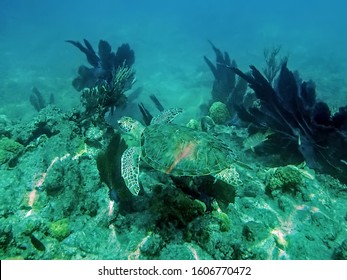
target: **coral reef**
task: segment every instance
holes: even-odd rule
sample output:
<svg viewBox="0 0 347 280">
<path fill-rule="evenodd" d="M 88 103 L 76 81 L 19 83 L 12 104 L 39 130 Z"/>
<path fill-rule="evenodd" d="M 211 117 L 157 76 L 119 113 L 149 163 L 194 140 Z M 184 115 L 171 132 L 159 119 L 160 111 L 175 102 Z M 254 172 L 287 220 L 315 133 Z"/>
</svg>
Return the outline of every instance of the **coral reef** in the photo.
<svg viewBox="0 0 347 280">
<path fill-rule="evenodd" d="M 300 186 L 303 181 L 303 176 L 298 167 L 291 165 L 282 167 L 269 169 L 265 184 L 267 191 L 273 195 L 277 195 L 278 193 L 287 192 L 291 192 L 295 193 L 300 190 Z"/>
<path fill-rule="evenodd" d="M 228 53 L 226 52 L 223 53 L 209 41 L 216 56 L 216 66 L 204 55 L 204 59 L 213 74 L 214 78 L 213 86 L 212 91 L 212 99 L 211 103 L 219 101 L 227 105 L 229 111 L 234 117 L 235 111 L 234 107 L 242 103 L 247 87 L 247 83 L 242 79 L 237 79 L 233 71 L 230 71 L 229 67 L 236 67 L 236 63 L 235 60 L 231 60 Z"/>
<path fill-rule="evenodd" d="M 287 57 L 278 58 L 279 53 L 282 47 L 278 46 L 274 46 L 271 48 L 265 48 L 264 51 L 264 56 L 266 65 L 264 69 L 263 67 L 263 72 L 269 83 L 272 84 L 275 78 L 280 70 L 283 63 L 286 63 L 287 59 Z"/>
<path fill-rule="evenodd" d="M 4 137 L 0 139 L 0 165 L 4 164 L 9 161 L 12 160 L 13 160 L 23 151 L 24 147 L 19 143 L 7 137 Z"/>
<path fill-rule="evenodd" d="M 305 168 L 297 168 L 306 187 L 300 187 L 298 195 L 293 195 L 293 191 L 283 191 L 284 181 L 297 190 L 296 184 L 301 185 L 298 173 L 287 167 L 278 167 L 272 176 L 281 180 L 278 184 L 272 179 L 272 185 L 277 187 L 277 194 L 268 196 L 266 184 L 266 171 L 261 174 L 260 170 L 246 170 L 244 185 L 238 192 L 209 177 L 192 178 L 180 177 L 171 177 L 141 165 L 141 180 L 144 191 L 137 197 L 131 196 L 126 188 L 122 190 L 119 169 L 119 156 L 125 147 L 117 133 L 107 127 L 97 127 L 91 122 L 78 122 L 72 113 L 64 113 L 53 106 L 47 106 L 29 123 L 12 124 L 8 139 L 22 143 L 23 149 L 13 167 L 2 164 L 0 170 L 1 191 L 0 200 L 0 259 L 210 259 L 345 259 L 346 227 L 341 221 L 345 220 L 346 186 L 324 175 L 310 178 Z M 226 133 L 222 132 L 218 137 L 225 137 Z M 233 145 L 229 137 L 228 145 Z"/>
<path fill-rule="evenodd" d="M 123 103 L 117 94 L 109 96 L 108 92 L 122 92 L 130 79 L 117 79 L 117 83 L 112 82 L 117 73 L 103 70 L 112 68 L 109 63 L 110 47 L 104 42 L 100 43 L 98 56 L 86 40 L 84 46 L 76 42 L 72 43 L 83 51 L 93 68 L 88 68 L 91 80 L 82 75 L 75 85 L 91 81 L 98 82 L 87 86 L 89 93 L 82 93 L 86 111 L 64 112 L 53 105 L 44 106 L 31 121 L 15 123 L 0 114 L 0 150 L 6 157 L 0 168 L 0 259 L 95 259 L 150 260 L 161 259 L 202 260 L 279 259 L 346 259 L 346 212 L 347 186 L 331 176 L 324 174 L 313 174 L 312 170 L 303 165 L 281 165 L 279 158 L 270 154 L 240 151 L 247 133 L 245 128 L 215 124 L 211 117 L 203 117 L 200 124 L 196 119 L 190 122 L 189 127 L 212 134 L 215 142 L 222 141 L 228 149 L 239 152 L 238 159 L 252 164 L 251 168 L 239 169 L 244 184 L 236 189 L 225 183 L 210 176 L 172 176 L 151 168 L 142 161 L 139 171 L 141 191 L 135 198 L 125 186 L 120 171 L 120 157 L 131 141 L 122 138 L 118 131 L 101 119 L 106 111 Z M 343 167 L 346 163 L 345 150 L 336 150 L 345 144 L 347 109 L 343 106 L 332 117 L 323 103 L 316 102 L 313 83 L 302 83 L 283 63 L 278 82 L 274 87 L 253 68 L 253 77 L 233 69 L 251 84 L 258 100 L 246 107 L 244 96 L 232 105 L 255 127 L 275 132 L 267 141 L 277 149 L 283 145 L 283 150 L 294 151 L 288 148 L 308 149 L 302 157 L 317 154 L 314 160 L 321 164 L 326 160 L 335 165 L 338 160 Z M 220 65 L 231 60 L 215 49 L 220 62 L 210 70 L 217 72 Z M 121 78 L 132 70 L 119 61 Z M 258 137 L 252 144 L 265 142 L 266 134 Z M 159 112 L 163 109 L 158 100 L 151 98 Z M 152 118 L 150 113 L 143 107 L 148 125 Z M 222 76 L 232 68 L 223 66 Z M 169 138 L 168 148 L 176 140 Z M 156 144 L 161 143 L 163 137 L 158 137 Z M 193 130 L 192 135 L 202 135 Z"/>
<path fill-rule="evenodd" d="M 6 115 L 0 115 L 0 135 L 3 136 L 9 137 L 11 133 L 12 122 L 8 119 Z"/>
<path fill-rule="evenodd" d="M 142 115 L 142 119 L 143 119 L 145 125 L 150 125 L 152 118 L 153 120 L 153 115 L 149 111 L 144 105 L 143 103 L 139 103 L 138 106 Z M 151 100 L 155 106 L 159 111 L 160 112 L 164 111 L 164 108 L 158 99 L 153 93 L 150 97 Z"/>
<path fill-rule="evenodd" d="M 226 122 L 230 117 L 230 115 L 227 107 L 224 103 L 220 102 L 214 102 L 209 109 L 209 115 L 216 124 L 225 124 Z"/>
<path fill-rule="evenodd" d="M 128 44 L 124 44 L 119 47 L 116 53 L 112 52 L 110 44 L 104 40 L 99 40 L 98 51 L 98 56 L 91 44 L 84 38 L 85 47 L 78 41 L 67 40 L 66 42 L 70 43 L 76 47 L 85 54 L 88 62 L 93 67 L 89 68 L 83 65 L 79 67 L 78 72 L 79 76 L 73 80 L 72 84 L 77 91 L 82 91 L 81 100 L 82 104 L 85 108 L 85 116 L 82 118 L 89 118 L 96 113 L 99 123 L 104 117 L 105 113 L 110 110 L 112 115 L 116 107 L 125 107 L 127 99 L 124 93 L 130 89 L 135 81 L 135 72 L 132 66 L 135 61 L 135 56 L 133 51 Z"/>
<path fill-rule="evenodd" d="M 126 187 L 121 175 L 121 156 L 127 147 L 125 143 L 124 139 L 122 139 L 119 133 L 114 133 L 111 137 L 109 141 L 102 150 L 99 151 L 96 157 L 96 161 L 100 176 L 101 181 L 109 187 L 110 191 L 110 198 L 118 203 L 119 203 L 119 208 L 127 207 L 127 205 L 131 204 L 131 195 Z"/>
<path fill-rule="evenodd" d="M 345 239 L 342 243 L 335 251 L 333 257 L 333 259 L 340 260 L 347 260 L 347 239 Z"/>
<path fill-rule="evenodd" d="M 38 112 L 48 105 L 49 104 L 53 104 L 55 103 L 53 94 L 50 94 L 50 98 L 48 104 L 46 101 L 41 92 L 35 87 L 33 87 L 32 90 L 32 92 L 29 98 L 29 100 L 31 104 L 37 112 Z"/>
<path fill-rule="evenodd" d="M 110 233 L 109 222 L 116 212 L 117 206 L 110 208 L 109 188 L 101 182 L 96 162 L 96 153 L 105 148 L 109 131 L 106 129 L 98 144 L 93 143 L 97 148 L 85 144 L 82 129 L 78 127 L 79 123 L 71 121 L 71 115 L 63 113 L 52 106 L 48 106 L 39 112 L 39 115 L 28 124 L 14 124 L 9 140 L 16 139 L 25 146 L 16 163 L 10 168 L 3 165 L 0 171 L 0 175 L 2 194 L 0 198 L 0 241 L 2 245 L 0 252 L 1 258 L 10 258 L 20 256 L 25 259 L 58 259 L 83 258 L 94 259 L 97 248 L 106 248 L 102 245 L 93 246 L 85 240 L 85 236 L 98 236 L 107 240 Z M 16 142 L 11 147 L 23 146 Z M 114 246 L 116 241 L 110 241 Z M 93 221 L 94 225 L 86 222 Z"/>
<path fill-rule="evenodd" d="M 27 123 L 21 123 L 13 127 L 11 134 L 11 138 L 23 145 L 28 147 L 29 144 L 34 147 L 39 144 L 46 141 L 46 139 L 61 132 L 67 131 L 61 126 L 62 120 L 64 115 L 61 110 L 54 106 L 47 106 L 41 110 L 39 115 L 36 117 L 31 122 Z"/>
<path fill-rule="evenodd" d="M 131 68 L 135 61 L 135 56 L 133 51 L 128 44 L 122 44 L 118 49 L 116 53 L 112 52 L 110 44 L 104 40 L 100 40 L 98 46 L 98 56 L 91 44 L 85 38 L 84 40 L 85 47 L 78 41 L 67 40 L 66 42 L 70 43 L 76 47 L 85 54 L 88 62 L 93 68 L 89 68 L 83 65 L 79 67 L 78 72 L 79 76 L 73 80 L 73 85 L 76 90 L 80 91 L 84 88 L 88 88 L 93 87 L 99 84 L 111 83 L 114 78 L 114 71 L 123 66 L 127 68 Z"/>
<path fill-rule="evenodd" d="M 68 218 L 64 218 L 53 222 L 49 225 L 49 231 L 50 235 L 60 241 L 61 241 L 69 236 L 70 233 L 69 220 Z"/>
<path fill-rule="evenodd" d="M 152 213 L 156 213 L 155 216 L 155 222 L 159 228 L 163 228 L 165 230 L 168 225 L 172 225 L 176 228 L 184 228 L 190 222 L 195 218 L 203 214 L 206 209 L 206 207 L 203 202 L 194 199 L 187 196 L 182 190 L 175 188 L 170 188 L 160 192 L 159 189 L 156 193 L 156 195 L 151 198 L 150 204 L 154 206 L 151 207 Z"/>
<path fill-rule="evenodd" d="M 186 125 L 187 127 L 198 130 L 201 130 L 201 124 L 198 120 L 194 119 L 191 119 Z"/>
<path fill-rule="evenodd" d="M 112 115 L 114 110 L 117 107 L 125 107 L 127 98 L 124 93 L 131 88 L 135 81 L 135 73 L 133 69 L 126 66 L 122 65 L 113 72 L 113 77 L 111 82 L 103 84 L 99 84 L 93 87 L 87 88 L 83 88 L 81 96 L 81 103 L 85 108 L 87 117 L 96 114 L 102 118 L 109 109 Z"/>
<path fill-rule="evenodd" d="M 236 62 L 231 60 L 228 53 L 226 52 L 223 53 L 209 41 L 210 44 L 216 56 L 216 66 L 204 55 L 204 59 L 207 64 L 212 72 L 215 79 L 213 84 L 212 95 L 212 101 L 220 101 L 226 103 L 233 88 L 234 88 L 236 80 L 235 74 L 232 72 L 227 70 L 226 65 L 230 67 L 236 67 Z"/>
<path fill-rule="evenodd" d="M 316 99 L 315 86 L 312 81 L 305 82 L 301 81 L 297 73 L 294 73 L 287 68 L 287 63 L 283 63 L 275 86 L 274 88 L 259 71 L 253 66 L 251 66 L 251 75 L 247 75 L 237 68 L 232 68 L 234 72 L 247 81 L 254 92 L 259 101 L 257 105 L 247 109 L 241 106 L 238 109 L 240 118 L 252 123 L 260 128 L 266 127 L 271 129 L 275 134 L 271 137 L 274 150 L 280 151 L 284 154 L 288 152 L 292 153 L 299 152 L 303 158 L 312 168 L 335 175 L 344 180 L 347 180 L 346 173 L 347 163 L 346 165 L 347 151 L 345 148 L 347 144 L 347 111 L 346 107 L 339 108 L 338 112 L 332 115 L 327 104 Z"/>
</svg>

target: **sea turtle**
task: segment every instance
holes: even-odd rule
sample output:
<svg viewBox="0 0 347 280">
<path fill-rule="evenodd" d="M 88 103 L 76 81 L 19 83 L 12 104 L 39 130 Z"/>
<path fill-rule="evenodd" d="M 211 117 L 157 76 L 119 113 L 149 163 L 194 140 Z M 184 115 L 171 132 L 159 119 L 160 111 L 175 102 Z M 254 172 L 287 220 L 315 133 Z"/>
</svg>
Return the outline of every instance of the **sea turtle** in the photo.
<svg viewBox="0 0 347 280">
<path fill-rule="evenodd" d="M 221 140 L 205 132 L 196 130 L 183 126 L 171 123 L 174 118 L 183 111 L 179 109 L 174 108 L 164 111 L 158 116 L 153 118 L 149 126 L 145 127 L 139 122 L 129 117 L 122 117 L 118 122 L 121 130 L 132 135 L 139 143 L 138 147 L 129 147 L 123 154 L 121 160 L 121 173 L 127 187 L 133 195 L 138 195 L 140 189 L 138 180 L 139 172 L 139 163 L 141 159 L 153 168 L 159 171 L 176 176 L 196 176 L 211 175 L 231 185 L 237 185 L 241 184 L 238 173 L 232 165 L 236 161 L 236 157 L 233 151 Z"/>
</svg>

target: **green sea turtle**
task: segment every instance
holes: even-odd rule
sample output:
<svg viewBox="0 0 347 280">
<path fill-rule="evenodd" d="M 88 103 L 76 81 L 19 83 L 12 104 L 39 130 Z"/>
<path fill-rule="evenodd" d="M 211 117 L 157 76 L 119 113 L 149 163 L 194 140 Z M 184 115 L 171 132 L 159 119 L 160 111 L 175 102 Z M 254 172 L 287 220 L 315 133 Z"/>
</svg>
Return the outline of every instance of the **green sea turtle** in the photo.
<svg viewBox="0 0 347 280">
<path fill-rule="evenodd" d="M 231 185 L 237 185 L 241 184 L 238 173 L 232 165 L 236 161 L 236 157 L 233 151 L 221 140 L 205 132 L 192 129 L 181 125 L 171 124 L 173 119 L 183 111 L 180 109 L 169 109 L 154 117 L 148 127 L 144 127 L 141 123 L 129 117 L 122 117 L 118 122 L 122 131 L 131 134 L 139 143 L 139 147 L 129 147 L 123 154 L 121 160 L 121 172 L 126 185 L 132 194 L 137 195 L 140 190 L 138 178 L 139 176 L 139 163 L 141 159 L 153 168 L 159 171 L 176 176 L 196 176 L 211 175 Z"/>
</svg>

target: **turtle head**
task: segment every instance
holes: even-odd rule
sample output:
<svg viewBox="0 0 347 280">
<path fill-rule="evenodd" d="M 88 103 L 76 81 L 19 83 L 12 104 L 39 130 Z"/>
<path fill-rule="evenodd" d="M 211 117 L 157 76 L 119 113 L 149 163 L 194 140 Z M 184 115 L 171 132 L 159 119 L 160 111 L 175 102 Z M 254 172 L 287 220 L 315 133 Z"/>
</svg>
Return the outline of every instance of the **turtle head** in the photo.
<svg viewBox="0 0 347 280">
<path fill-rule="evenodd" d="M 141 135 L 143 130 L 144 130 L 144 126 L 138 121 L 131 118 L 132 117 L 127 117 L 125 116 L 118 120 L 118 123 L 121 130 L 122 131 L 125 133 L 129 134 L 137 139 L 139 139 Z"/>
</svg>

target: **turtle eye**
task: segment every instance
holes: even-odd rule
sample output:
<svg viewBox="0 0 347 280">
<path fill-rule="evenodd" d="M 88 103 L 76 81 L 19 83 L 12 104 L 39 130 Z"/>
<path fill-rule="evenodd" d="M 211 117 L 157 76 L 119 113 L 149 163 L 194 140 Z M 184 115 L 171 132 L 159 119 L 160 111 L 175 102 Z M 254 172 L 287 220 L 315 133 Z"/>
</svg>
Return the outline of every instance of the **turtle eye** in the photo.
<svg viewBox="0 0 347 280">
<path fill-rule="evenodd" d="M 125 123 L 126 122 L 119 121 L 118 122 L 120 129 L 126 132 L 128 132 L 129 128 L 128 127 Z"/>
</svg>

